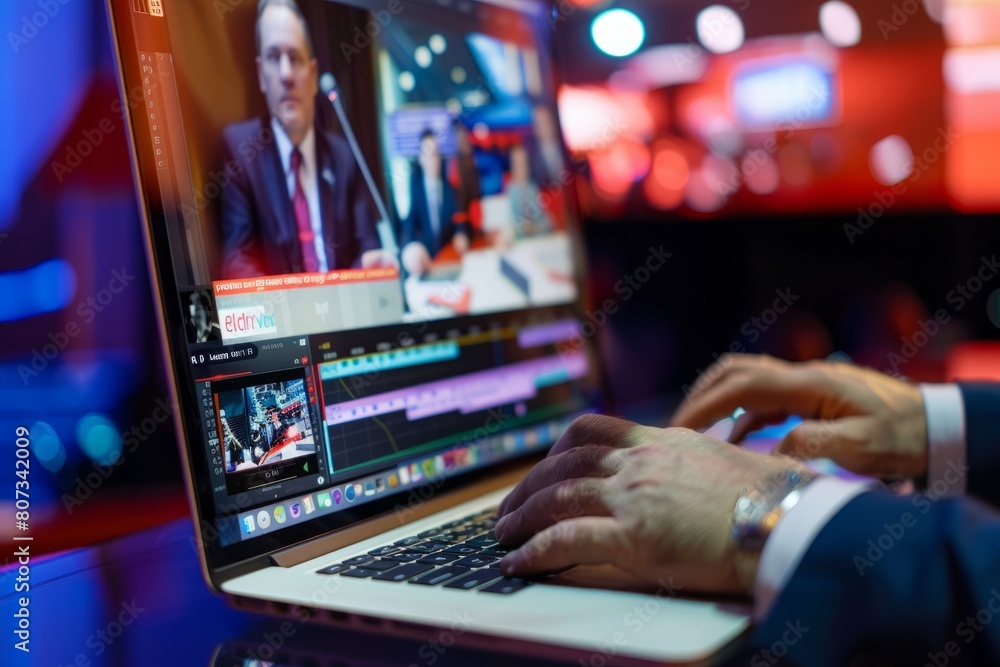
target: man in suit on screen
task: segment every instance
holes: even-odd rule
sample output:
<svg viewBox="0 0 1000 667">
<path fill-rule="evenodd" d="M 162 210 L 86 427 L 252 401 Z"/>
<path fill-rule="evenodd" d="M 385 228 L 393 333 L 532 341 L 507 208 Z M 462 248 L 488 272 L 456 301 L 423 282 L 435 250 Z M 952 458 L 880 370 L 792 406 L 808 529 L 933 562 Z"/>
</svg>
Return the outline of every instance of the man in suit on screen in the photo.
<svg viewBox="0 0 1000 667">
<path fill-rule="evenodd" d="M 347 142 L 316 124 L 318 65 L 303 15 L 294 0 L 260 0 L 256 27 L 258 80 L 269 110 L 269 121 L 254 119 L 228 126 L 223 133 L 226 165 L 232 160 L 241 167 L 222 192 L 223 279 L 385 265 L 394 263 L 382 250 L 369 195 Z"/>
<path fill-rule="evenodd" d="M 444 160 L 440 153 L 438 142 L 432 130 L 425 130 L 420 136 L 420 154 L 413 168 L 410 191 L 411 195 L 411 210 L 402 222 L 401 244 L 405 246 L 410 243 L 421 243 L 432 258 L 444 247 L 453 243 L 458 253 L 462 254 L 468 249 L 471 235 L 469 222 L 456 222 L 457 205 L 455 191 L 445 176 Z"/>
</svg>

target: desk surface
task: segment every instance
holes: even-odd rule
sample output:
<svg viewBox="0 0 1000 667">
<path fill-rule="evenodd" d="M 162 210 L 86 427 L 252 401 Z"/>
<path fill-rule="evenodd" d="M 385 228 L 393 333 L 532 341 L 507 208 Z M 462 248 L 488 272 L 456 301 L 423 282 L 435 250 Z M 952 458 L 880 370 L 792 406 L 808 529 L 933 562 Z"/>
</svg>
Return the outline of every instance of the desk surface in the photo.
<svg viewBox="0 0 1000 667">
<path fill-rule="evenodd" d="M 257 656 L 288 667 L 414 665 L 446 667 L 452 665 L 509 666 L 513 662 L 528 667 L 569 664 L 492 654 L 457 645 L 440 652 L 424 642 L 317 626 L 234 610 L 208 589 L 201 577 L 189 520 L 180 520 L 85 549 L 34 559 L 30 562 L 30 655 L 15 649 L 13 614 L 18 607 L 14 588 L 18 572 L 10 567 L 0 572 L 0 666 L 141 666 L 261 666 L 268 663 L 243 662 L 245 658 Z M 230 658 L 214 658 L 221 647 Z M 428 632 L 428 641 L 439 633 Z M 282 645 L 274 654 L 272 646 Z"/>
<path fill-rule="evenodd" d="M 407 280 L 406 295 L 411 310 L 421 318 L 441 317 L 452 311 L 435 304 L 430 299 L 445 297 L 445 301 L 455 301 L 465 290 L 470 295 L 463 314 L 488 313 L 542 306 L 571 303 L 576 297 L 577 286 L 573 278 L 572 250 L 569 236 L 563 232 L 533 238 L 517 239 L 511 246 L 502 249 L 478 243 L 462 257 L 458 257 L 449 245 L 434 261 L 438 268 L 452 266 L 458 269 L 456 277 L 450 280 Z M 517 281 L 511 280 L 511 275 L 517 276 Z"/>
</svg>

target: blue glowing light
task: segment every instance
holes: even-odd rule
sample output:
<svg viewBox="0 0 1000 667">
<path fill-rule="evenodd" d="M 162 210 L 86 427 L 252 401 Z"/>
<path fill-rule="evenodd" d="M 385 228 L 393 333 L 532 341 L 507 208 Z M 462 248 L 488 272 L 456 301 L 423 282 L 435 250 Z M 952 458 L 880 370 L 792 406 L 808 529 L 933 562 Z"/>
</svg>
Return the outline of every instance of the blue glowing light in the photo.
<svg viewBox="0 0 1000 667">
<path fill-rule="evenodd" d="M 111 421 L 103 415 L 95 413 L 90 413 L 81 418 L 77 425 L 76 431 L 78 444 L 81 450 L 94 461 L 101 465 L 112 465 L 117 462 L 121 455 L 122 445 L 120 435 Z"/>
<path fill-rule="evenodd" d="M 59 310 L 67 306 L 76 289 L 76 275 L 71 265 L 63 259 L 53 259 L 23 270 L 0 273 L 0 293 L 5 294 L 4 299 L 0 300 L 0 322 L 16 321 L 38 315 Z"/>
<path fill-rule="evenodd" d="M 32 447 L 36 460 L 45 468 L 51 472 L 55 472 L 62 468 L 66 461 L 66 452 L 62 442 L 54 429 L 48 424 L 44 422 L 36 422 L 30 429 Z"/>
</svg>

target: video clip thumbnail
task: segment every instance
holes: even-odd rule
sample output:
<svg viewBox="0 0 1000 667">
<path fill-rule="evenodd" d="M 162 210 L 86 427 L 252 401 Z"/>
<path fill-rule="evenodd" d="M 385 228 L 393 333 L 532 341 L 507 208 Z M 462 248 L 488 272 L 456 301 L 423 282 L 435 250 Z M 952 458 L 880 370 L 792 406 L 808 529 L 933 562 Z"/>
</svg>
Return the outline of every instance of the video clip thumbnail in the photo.
<svg viewBox="0 0 1000 667">
<path fill-rule="evenodd" d="M 213 394 L 223 445 L 227 490 L 232 494 L 291 479 L 317 471 L 317 454 L 314 421 L 307 390 L 304 370 L 292 370 L 213 382 Z"/>
</svg>

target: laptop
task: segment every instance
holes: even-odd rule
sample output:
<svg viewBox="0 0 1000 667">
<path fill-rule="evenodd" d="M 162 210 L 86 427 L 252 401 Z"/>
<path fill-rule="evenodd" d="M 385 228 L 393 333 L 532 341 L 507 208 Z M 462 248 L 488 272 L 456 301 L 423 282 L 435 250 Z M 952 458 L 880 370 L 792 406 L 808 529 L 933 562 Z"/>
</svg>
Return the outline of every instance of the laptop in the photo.
<svg viewBox="0 0 1000 667">
<path fill-rule="evenodd" d="M 652 587 L 626 585 L 600 568 L 580 568 L 536 581 L 506 580 L 495 565 L 506 551 L 492 533 L 496 505 L 577 416 L 605 407 L 595 336 L 599 327 L 586 308 L 574 191 L 581 171 L 561 143 L 551 42 L 559 11 L 532 0 L 479 1 L 409 0 L 214 0 L 108 0 L 137 183 L 196 534 L 194 539 L 209 586 L 239 606 L 372 631 L 427 637 L 447 629 L 449 637 L 495 649 L 583 659 L 584 664 L 646 661 L 685 664 L 705 660 L 739 637 L 749 625 L 746 607 L 685 597 L 668 582 Z"/>
</svg>

